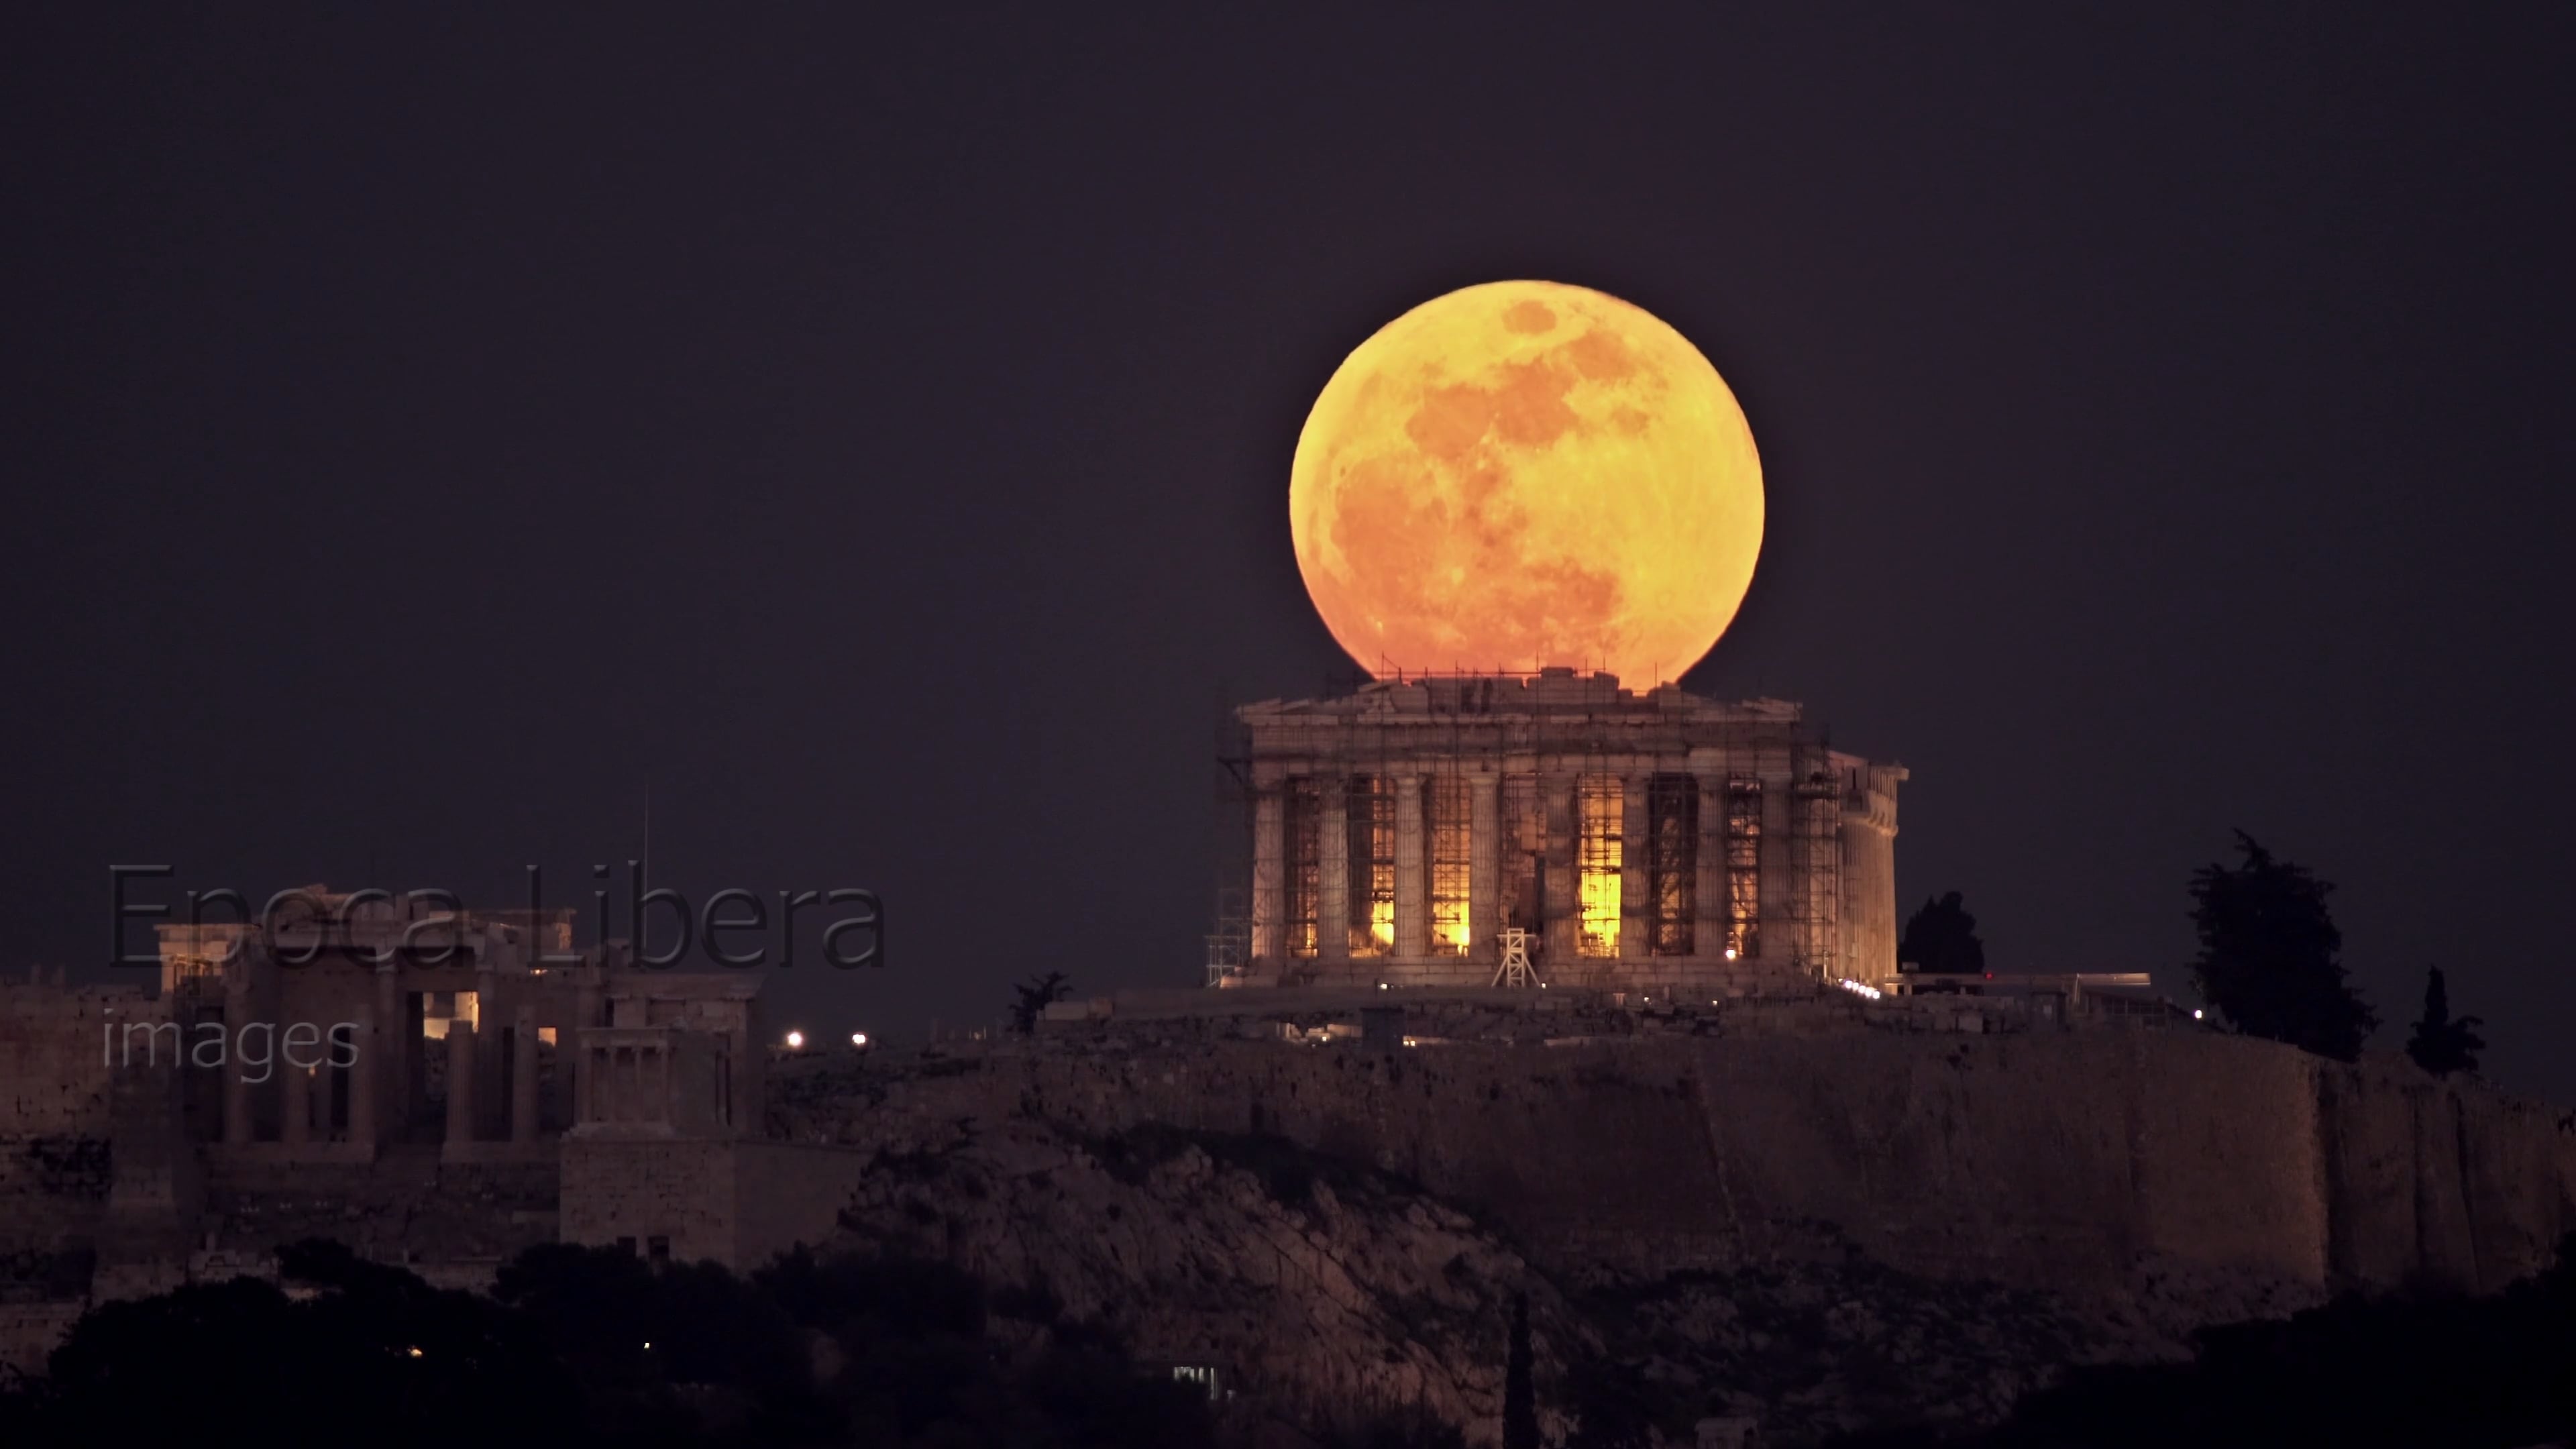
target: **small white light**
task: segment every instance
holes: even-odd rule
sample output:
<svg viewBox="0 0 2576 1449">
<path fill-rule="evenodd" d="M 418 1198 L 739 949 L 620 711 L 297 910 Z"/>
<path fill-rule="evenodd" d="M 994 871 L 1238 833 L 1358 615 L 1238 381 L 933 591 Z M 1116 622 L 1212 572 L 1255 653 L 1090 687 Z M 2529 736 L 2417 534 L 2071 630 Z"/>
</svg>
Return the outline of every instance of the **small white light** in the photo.
<svg viewBox="0 0 2576 1449">
<path fill-rule="evenodd" d="M 1388 983 L 1384 981 L 1377 982 L 1377 989 L 1384 991 L 1390 989 Z"/>
<path fill-rule="evenodd" d="M 853 1033 L 851 1040 L 854 1046 L 862 1048 L 866 1046 L 868 1038 L 864 1032 Z"/>
<path fill-rule="evenodd" d="M 805 1037 L 801 1031 L 789 1031 L 784 1038 L 785 1044 L 790 1050 L 801 1049 L 805 1042 Z"/>
<path fill-rule="evenodd" d="M 1729 947 L 1724 951 L 1724 960 L 1733 961 L 1738 958 L 1738 949 Z"/>
<path fill-rule="evenodd" d="M 2204 1019 L 2204 1010 L 2197 1008 L 2192 1011 L 2193 1019 L 2198 1020 Z"/>
</svg>

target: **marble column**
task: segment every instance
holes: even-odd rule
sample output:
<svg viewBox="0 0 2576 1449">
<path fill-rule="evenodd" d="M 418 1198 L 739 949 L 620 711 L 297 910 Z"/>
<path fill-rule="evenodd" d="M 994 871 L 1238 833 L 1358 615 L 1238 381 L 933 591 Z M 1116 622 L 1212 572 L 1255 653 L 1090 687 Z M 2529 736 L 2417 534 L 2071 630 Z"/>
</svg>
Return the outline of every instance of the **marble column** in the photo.
<svg viewBox="0 0 2576 1449">
<path fill-rule="evenodd" d="M 516 1011 L 512 1027 L 511 1054 L 510 1141 L 522 1144 L 535 1142 L 538 1132 L 538 1041 L 535 1009 L 523 1004 Z"/>
<path fill-rule="evenodd" d="M 347 1142 L 359 1146 L 364 1155 L 372 1157 L 379 1140 L 378 1094 L 375 1087 L 384 1050 L 379 1027 L 380 1018 L 372 1009 L 361 1007 L 357 1009 L 350 1049 L 357 1053 L 344 1071 L 347 1094 Z"/>
<path fill-rule="evenodd" d="M 1578 937 L 1580 926 L 1580 890 L 1577 862 L 1575 803 L 1576 778 L 1573 774 L 1554 773 L 1542 775 L 1540 785 L 1545 821 L 1544 853 L 1542 858 L 1544 950 L 1542 973 L 1560 981 L 1572 979 L 1571 973 L 1578 969 Z"/>
<path fill-rule="evenodd" d="M 502 1027 L 506 1020 L 497 988 L 499 977 L 496 958 L 488 953 L 477 956 L 475 976 L 477 1027 L 475 1034 L 475 1098 L 479 1109 L 474 1128 L 477 1138 L 496 1134 L 505 1124 L 494 1119 L 509 1106 L 501 1099 L 503 1038 Z"/>
<path fill-rule="evenodd" d="M 1469 775 L 1470 794 L 1469 959 L 1488 964 L 1498 961 L 1498 933 L 1502 928 L 1500 775 L 1486 771 Z"/>
<path fill-rule="evenodd" d="M 1285 853 L 1283 805 L 1279 781 L 1274 778 L 1265 783 L 1256 781 L 1251 895 L 1251 954 L 1254 961 L 1275 967 L 1284 955 L 1284 888 Z"/>
<path fill-rule="evenodd" d="M 591 1079 L 596 1063 L 583 1035 L 587 1029 L 603 1025 L 602 1017 L 604 998 L 600 968 L 582 966 L 576 998 L 576 1019 L 569 1029 L 558 1035 L 558 1068 L 569 1062 L 572 1098 L 571 1121 L 577 1123 L 593 1110 Z"/>
<path fill-rule="evenodd" d="M 1624 961 L 1644 961 L 1653 955 L 1651 774 L 1632 770 L 1622 777 L 1621 880 L 1619 958 Z"/>
<path fill-rule="evenodd" d="M 1727 773 L 1722 764 L 1694 769 L 1698 805 L 1694 879 L 1694 956 L 1722 961 L 1727 947 L 1728 910 L 1726 866 L 1726 805 Z"/>
<path fill-rule="evenodd" d="M 373 1038 L 352 1077 L 352 1094 L 362 1092 L 372 1099 L 371 1119 L 374 1135 L 369 1142 L 400 1140 L 409 1127 L 411 1109 L 410 1094 L 409 1052 L 419 1048 L 416 1042 L 406 1040 L 409 1020 L 397 967 L 388 965 L 377 968 Z"/>
<path fill-rule="evenodd" d="M 250 1024 L 253 1010 L 249 959 L 238 954 L 223 967 L 223 1027 L 225 1035 L 221 1098 L 223 1141 L 232 1147 L 253 1141 L 251 1086 L 235 1054 L 240 1050 L 244 1029 Z"/>
<path fill-rule="evenodd" d="M 278 1067 L 281 1085 L 280 1141 L 290 1146 L 301 1147 L 310 1141 L 313 1071 L 286 1059 L 281 1046 Z"/>
<path fill-rule="evenodd" d="M 1906 775 L 1901 767 L 1874 766 L 1863 772 L 1860 798 L 1842 801 L 1839 842 L 1843 865 L 1838 917 L 1839 972 L 1873 985 L 1896 974 L 1899 941 L 1893 855 L 1896 831 L 1895 788 Z"/>
<path fill-rule="evenodd" d="M 1425 852 L 1424 779 L 1419 773 L 1396 776 L 1396 845 L 1393 955 L 1402 958 L 1422 958 L 1430 953 L 1430 933 Z"/>
<path fill-rule="evenodd" d="M 475 1108 L 474 1078 L 478 1031 L 455 1018 L 449 1024 L 446 1042 L 448 1049 L 446 1116 L 446 1143 L 450 1148 L 474 1140 Z"/>
<path fill-rule="evenodd" d="M 1317 954 L 1320 959 L 1339 962 L 1349 959 L 1350 931 L 1348 780 L 1343 774 L 1318 777 L 1318 865 Z"/>
</svg>

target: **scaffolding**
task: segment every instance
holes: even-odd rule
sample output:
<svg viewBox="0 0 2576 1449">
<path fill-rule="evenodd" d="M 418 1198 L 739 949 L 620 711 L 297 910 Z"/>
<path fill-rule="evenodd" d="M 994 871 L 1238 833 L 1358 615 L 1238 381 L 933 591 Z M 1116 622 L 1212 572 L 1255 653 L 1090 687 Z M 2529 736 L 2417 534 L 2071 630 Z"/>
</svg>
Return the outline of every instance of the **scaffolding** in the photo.
<svg viewBox="0 0 2576 1449">
<path fill-rule="evenodd" d="M 1824 977 L 1837 976 L 1842 908 L 1840 880 L 1842 795 L 1839 775 L 1830 748 L 1821 736 L 1801 742 L 1792 750 L 1793 776 L 1786 912 L 1793 937 L 1793 962 L 1803 970 Z"/>
</svg>

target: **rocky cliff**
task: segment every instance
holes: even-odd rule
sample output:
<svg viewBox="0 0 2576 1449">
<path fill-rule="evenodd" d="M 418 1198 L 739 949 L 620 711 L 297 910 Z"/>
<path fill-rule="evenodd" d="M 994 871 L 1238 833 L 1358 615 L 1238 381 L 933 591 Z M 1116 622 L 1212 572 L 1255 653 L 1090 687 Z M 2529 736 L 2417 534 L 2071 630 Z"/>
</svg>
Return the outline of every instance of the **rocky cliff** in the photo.
<svg viewBox="0 0 2576 1449">
<path fill-rule="evenodd" d="M 2576 1118 L 2461 1080 L 2439 1082 L 2394 1059 L 2340 1066 L 2271 1044 L 2196 1032 L 2107 1032 L 2003 1037 L 1882 1031 L 1850 1016 L 1739 1018 L 1556 1044 L 1429 1044 L 1393 1051 L 1113 1025 L 978 1059 L 782 1082 L 781 1127 L 810 1139 L 879 1146 L 888 1156 L 849 1221 L 862 1237 L 909 1233 L 1005 1282 L 1047 1281 L 1074 1311 L 1122 1319 L 1168 1357 L 1211 1356 L 1295 1400 L 1420 1399 L 1481 1438 L 1494 1430 L 1507 1295 L 1532 1290 L 1560 1405 L 1582 1388 L 1566 1376 L 1594 1360 L 1634 1368 L 1616 1390 L 1670 1427 L 1699 1417 L 1758 1416 L 1777 1442 L 1804 1442 L 1839 1428 L 1920 1418 L 1984 1421 L 2063 1363 L 2174 1355 L 2200 1324 L 2284 1313 L 2344 1289 L 2489 1291 L 2543 1266 L 2576 1220 Z M 1269 1142 L 1360 1175 L 1287 1200 L 1211 1142 Z M 1139 1133 L 1192 1142 L 1139 1177 L 1119 1164 Z"/>
</svg>

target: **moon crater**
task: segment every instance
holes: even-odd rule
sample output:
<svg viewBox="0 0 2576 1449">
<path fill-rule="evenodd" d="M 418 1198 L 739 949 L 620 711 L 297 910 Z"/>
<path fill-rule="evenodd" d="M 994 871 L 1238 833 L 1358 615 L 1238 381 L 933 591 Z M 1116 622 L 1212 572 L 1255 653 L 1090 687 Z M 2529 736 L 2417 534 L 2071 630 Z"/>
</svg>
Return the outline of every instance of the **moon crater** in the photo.
<svg viewBox="0 0 2576 1449">
<path fill-rule="evenodd" d="M 1352 656 L 1380 676 L 1451 669 L 1522 673 L 1553 664 L 1607 670 L 1636 685 L 1675 679 L 1713 645 L 1740 606 L 1759 549 L 1763 511 L 1758 455 L 1734 396 L 1692 344 L 1647 312 L 1603 293 L 1542 281 L 1468 287 L 1414 308 L 1362 344 L 1334 374 L 1305 423 L 1291 474 L 1291 526 L 1302 574 L 1329 629 Z"/>
</svg>

